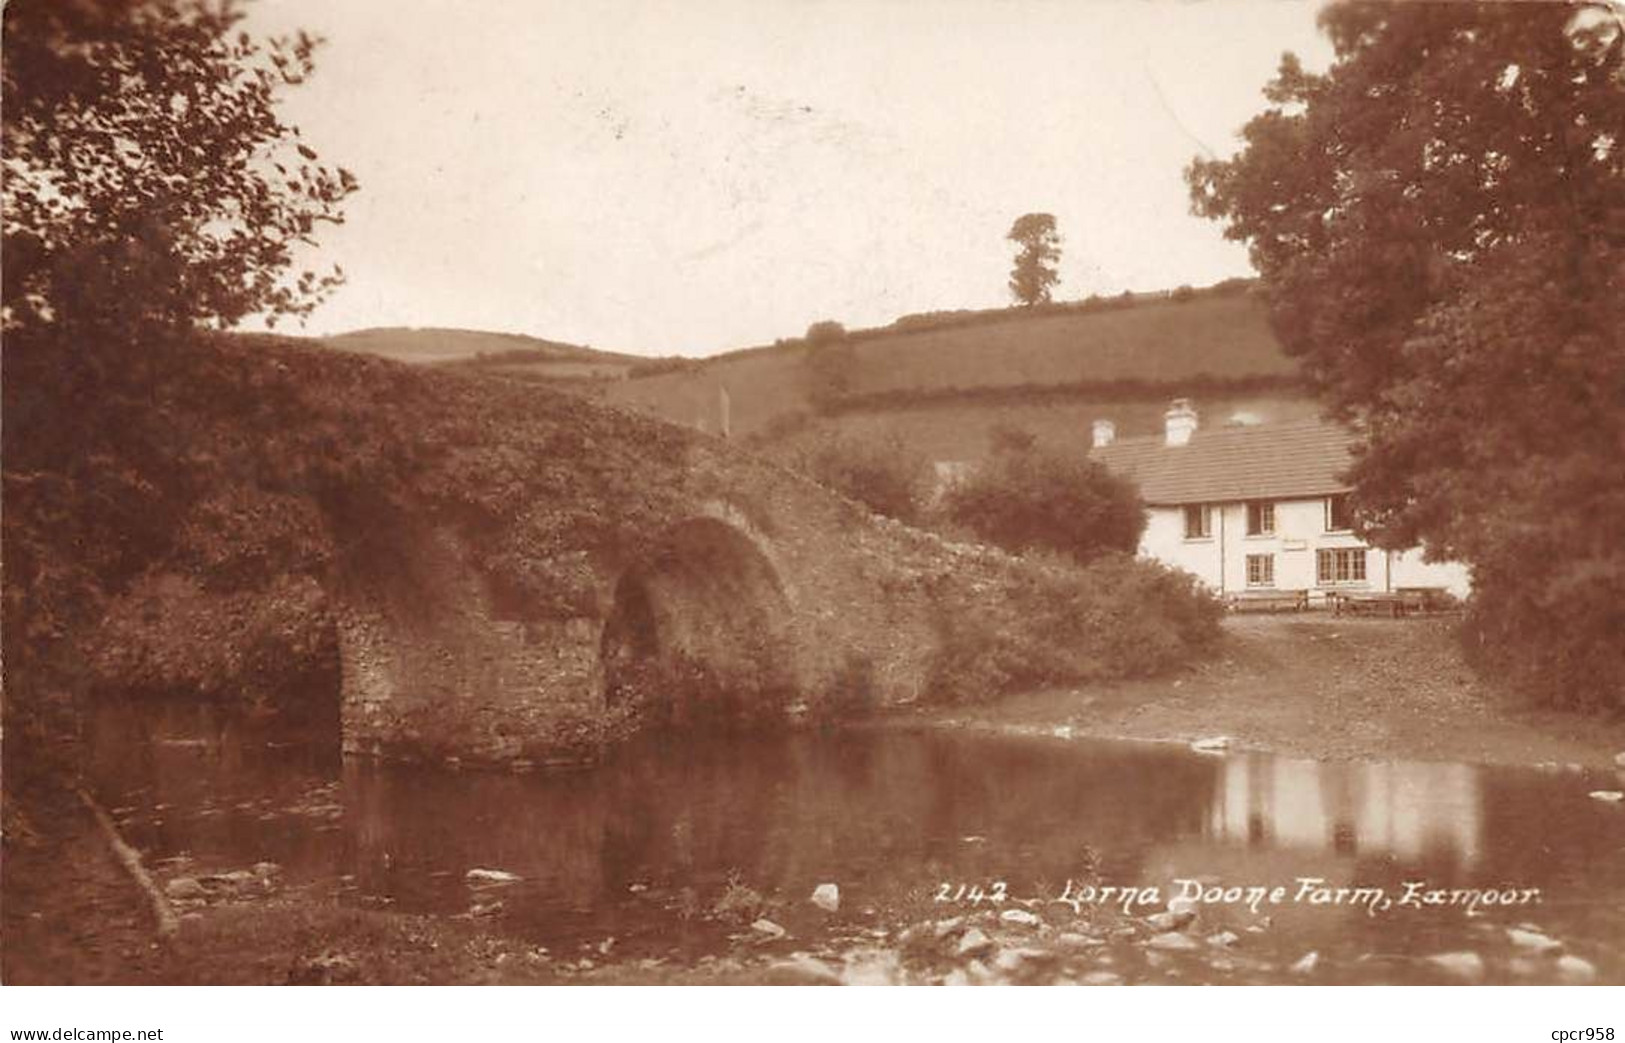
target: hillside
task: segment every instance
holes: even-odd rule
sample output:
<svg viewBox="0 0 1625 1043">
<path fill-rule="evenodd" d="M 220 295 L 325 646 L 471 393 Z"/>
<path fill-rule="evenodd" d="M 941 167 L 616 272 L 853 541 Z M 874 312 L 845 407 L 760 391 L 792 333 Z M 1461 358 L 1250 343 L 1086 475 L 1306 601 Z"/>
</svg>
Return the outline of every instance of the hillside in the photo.
<svg viewBox="0 0 1625 1043">
<path fill-rule="evenodd" d="M 619 380 L 656 360 L 519 334 L 443 328 L 374 327 L 322 338 L 320 343 L 345 352 L 377 356 L 406 363 L 467 366 L 522 379 L 556 382 Z"/>
<path fill-rule="evenodd" d="M 1085 302 L 1031 311 L 1016 309 L 906 318 L 886 328 L 850 332 L 844 340 L 814 348 L 799 340 L 717 356 L 684 370 L 664 372 L 604 386 L 606 399 L 680 422 L 717 430 L 722 390 L 728 394 L 732 435 L 770 442 L 801 439 L 835 427 L 863 435 L 893 431 L 941 460 L 980 455 L 990 427 L 1001 423 L 1027 427 L 1048 442 L 1086 437 L 1091 419 L 1113 418 L 1123 435 L 1153 431 L 1169 396 L 1194 396 L 1205 415 L 1217 421 L 1243 410 L 1270 420 L 1312 415 L 1318 408 L 1297 386 L 1296 367 L 1271 333 L 1264 304 L 1246 285 L 1232 283 L 1206 290 Z"/>
</svg>

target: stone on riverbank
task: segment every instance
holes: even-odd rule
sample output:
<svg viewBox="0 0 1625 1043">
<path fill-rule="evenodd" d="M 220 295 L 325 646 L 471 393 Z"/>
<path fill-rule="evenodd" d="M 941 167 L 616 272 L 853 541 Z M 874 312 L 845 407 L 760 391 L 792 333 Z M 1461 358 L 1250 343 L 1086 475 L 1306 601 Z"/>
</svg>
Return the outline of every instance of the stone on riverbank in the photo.
<svg viewBox="0 0 1625 1043">
<path fill-rule="evenodd" d="M 465 875 L 469 883 L 482 884 L 503 884 L 516 882 L 522 879 L 520 876 L 506 871 L 481 868 L 469 869 Z"/>
<path fill-rule="evenodd" d="M 1195 912 L 1187 910 L 1176 911 L 1171 910 L 1150 915 L 1145 922 L 1157 932 L 1170 932 L 1177 931 L 1189 924 L 1195 919 Z"/>
<path fill-rule="evenodd" d="M 995 945 L 991 938 L 978 928 L 972 927 L 961 937 L 956 949 L 957 955 L 961 957 L 975 957 L 992 951 Z"/>
<path fill-rule="evenodd" d="M 1544 953 L 1556 951 L 1562 948 L 1562 943 L 1538 931 L 1516 928 L 1507 928 L 1506 934 L 1509 941 L 1516 947 L 1536 953 Z"/>
<path fill-rule="evenodd" d="M 812 893 L 810 901 L 819 908 L 827 912 L 832 913 L 838 910 L 840 902 L 840 894 L 838 885 L 831 883 L 824 883 L 817 886 Z"/>
<path fill-rule="evenodd" d="M 1196 951 L 1200 946 L 1196 941 L 1187 935 L 1176 931 L 1170 931 L 1153 936 L 1146 945 L 1153 950 L 1169 952 L 1184 951 Z"/>
<path fill-rule="evenodd" d="M 1043 925 L 1041 918 L 1034 914 L 1025 910 L 1017 909 L 1009 909 L 1002 912 L 999 917 L 1001 923 L 1035 928 Z"/>
<path fill-rule="evenodd" d="M 1474 984 L 1482 981 L 1485 973 L 1484 960 L 1475 952 L 1462 951 L 1432 955 L 1426 958 L 1426 962 L 1442 971 L 1450 977 L 1460 982 Z"/>
<path fill-rule="evenodd" d="M 806 954 L 797 954 L 769 966 L 764 975 L 764 983 L 774 985 L 801 985 L 834 986 L 843 984 L 840 975 L 831 967 L 823 961 Z"/>
<path fill-rule="evenodd" d="M 787 934 L 785 928 L 766 918 L 759 918 L 751 924 L 751 929 L 771 940 L 782 938 Z"/>
<path fill-rule="evenodd" d="M 1596 979 L 1596 969 L 1589 961 L 1573 955 L 1563 955 L 1556 962 L 1556 967 L 1561 983 L 1573 985 L 1590 984 Z"/>
<path fill-rule="evenodd" d="M 198 899 L 207 897 L 207 891 L 199 881 L 190 877 L 178 877 L 169 881 L 165 886 L 165 894 L 171 899 L 181 900 Z"/>
<path fill-rule="evenodd" d="M 1303 956 L 1289 968 L 1290 973 L 1301 976 L 1306 976 L 1313 973 L 1317 969 L 1320 958 L 1317 951 L 1311 951 Z"/>
</svg>

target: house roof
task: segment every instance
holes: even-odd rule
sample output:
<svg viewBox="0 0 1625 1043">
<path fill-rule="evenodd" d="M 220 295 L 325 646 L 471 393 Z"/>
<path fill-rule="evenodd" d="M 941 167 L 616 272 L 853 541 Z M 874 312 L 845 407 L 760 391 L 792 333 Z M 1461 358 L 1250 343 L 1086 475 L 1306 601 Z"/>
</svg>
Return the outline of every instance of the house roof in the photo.
<svg viewBox="0 0 1625 1043">
<path fill-rule="evenodd" d="M 1139 484 L 1142 497 L 1148 505 L 1172 505 L 1253 500 L 1307 498 L 1347 491 L 1351 487 L 1339 477 L 1351 463 L 1350 450 L 1357 436 L 1345 427 L 1314 419 L 1272 424 L 1197 430 L 1185 446 L 1167 446 L 1163 436 L 1124 439 L 1091 450 L 1091 458 Z"/>
</svg>

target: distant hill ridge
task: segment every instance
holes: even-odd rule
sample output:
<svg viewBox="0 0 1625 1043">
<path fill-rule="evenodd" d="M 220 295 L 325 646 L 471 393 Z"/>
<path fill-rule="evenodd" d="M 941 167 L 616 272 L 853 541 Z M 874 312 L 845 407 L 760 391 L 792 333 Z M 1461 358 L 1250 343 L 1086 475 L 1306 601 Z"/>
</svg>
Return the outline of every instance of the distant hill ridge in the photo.
<svg viewBox="0 0 1625 1043">
<path fill-rule="evenodd" d="M 320 338 L 327 346 L 347 351 L 381 356 L 409 362 L 452 361 L 480 356 L 522 354 L 530 357 L 557 360 L 634 362 L 647 361 L 638 356 L 596 349 L 587 346 L 549 340 L 524 334 L 437 327 L 373 327 Z"/>
</svg>

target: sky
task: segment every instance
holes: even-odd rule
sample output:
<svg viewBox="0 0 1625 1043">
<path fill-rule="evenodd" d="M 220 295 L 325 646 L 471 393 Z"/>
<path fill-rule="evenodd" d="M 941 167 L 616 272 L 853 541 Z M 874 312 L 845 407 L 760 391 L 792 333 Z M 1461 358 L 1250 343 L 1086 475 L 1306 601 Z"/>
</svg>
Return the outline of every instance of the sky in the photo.
<svg viewBox="0 0 1625 1043">
<path fill-rule="evenodd" d="M 553 0 L 253 0 L 247 28 L 267 34 L 303 27 L 325 38 L 313 78 L 288 93 L 281 109 L 325 159 L 353 170 L 360 182 L 343 226 L 324 230 L 311 264 L 342 264 L 349 282 L 313 314 L 303 331 L 319 335 L 372 326 L 443 326 L 521 333 L 644 355 L 701 355 L 797 335 L 819 319 L 872 327 L 912 312 L 1006 306 L 1013 246 L 1004 239 L 1014 218 L 1032 210 L 1054 213 L 1064 242 L 1056 299 L 1195 285 L 1252 273 L 1243 248 L 1191 213 L 1181 171 L 1193 156 L 1233 154 L 1241 125 L 1265 106 L 1260 90 L 1288 49 L 1323 69 L 1331 52 L 1315 27 L 1316 4 L 1283 0 L 937 0 L 686 0 L 680 3 Z"/>
</svg>

